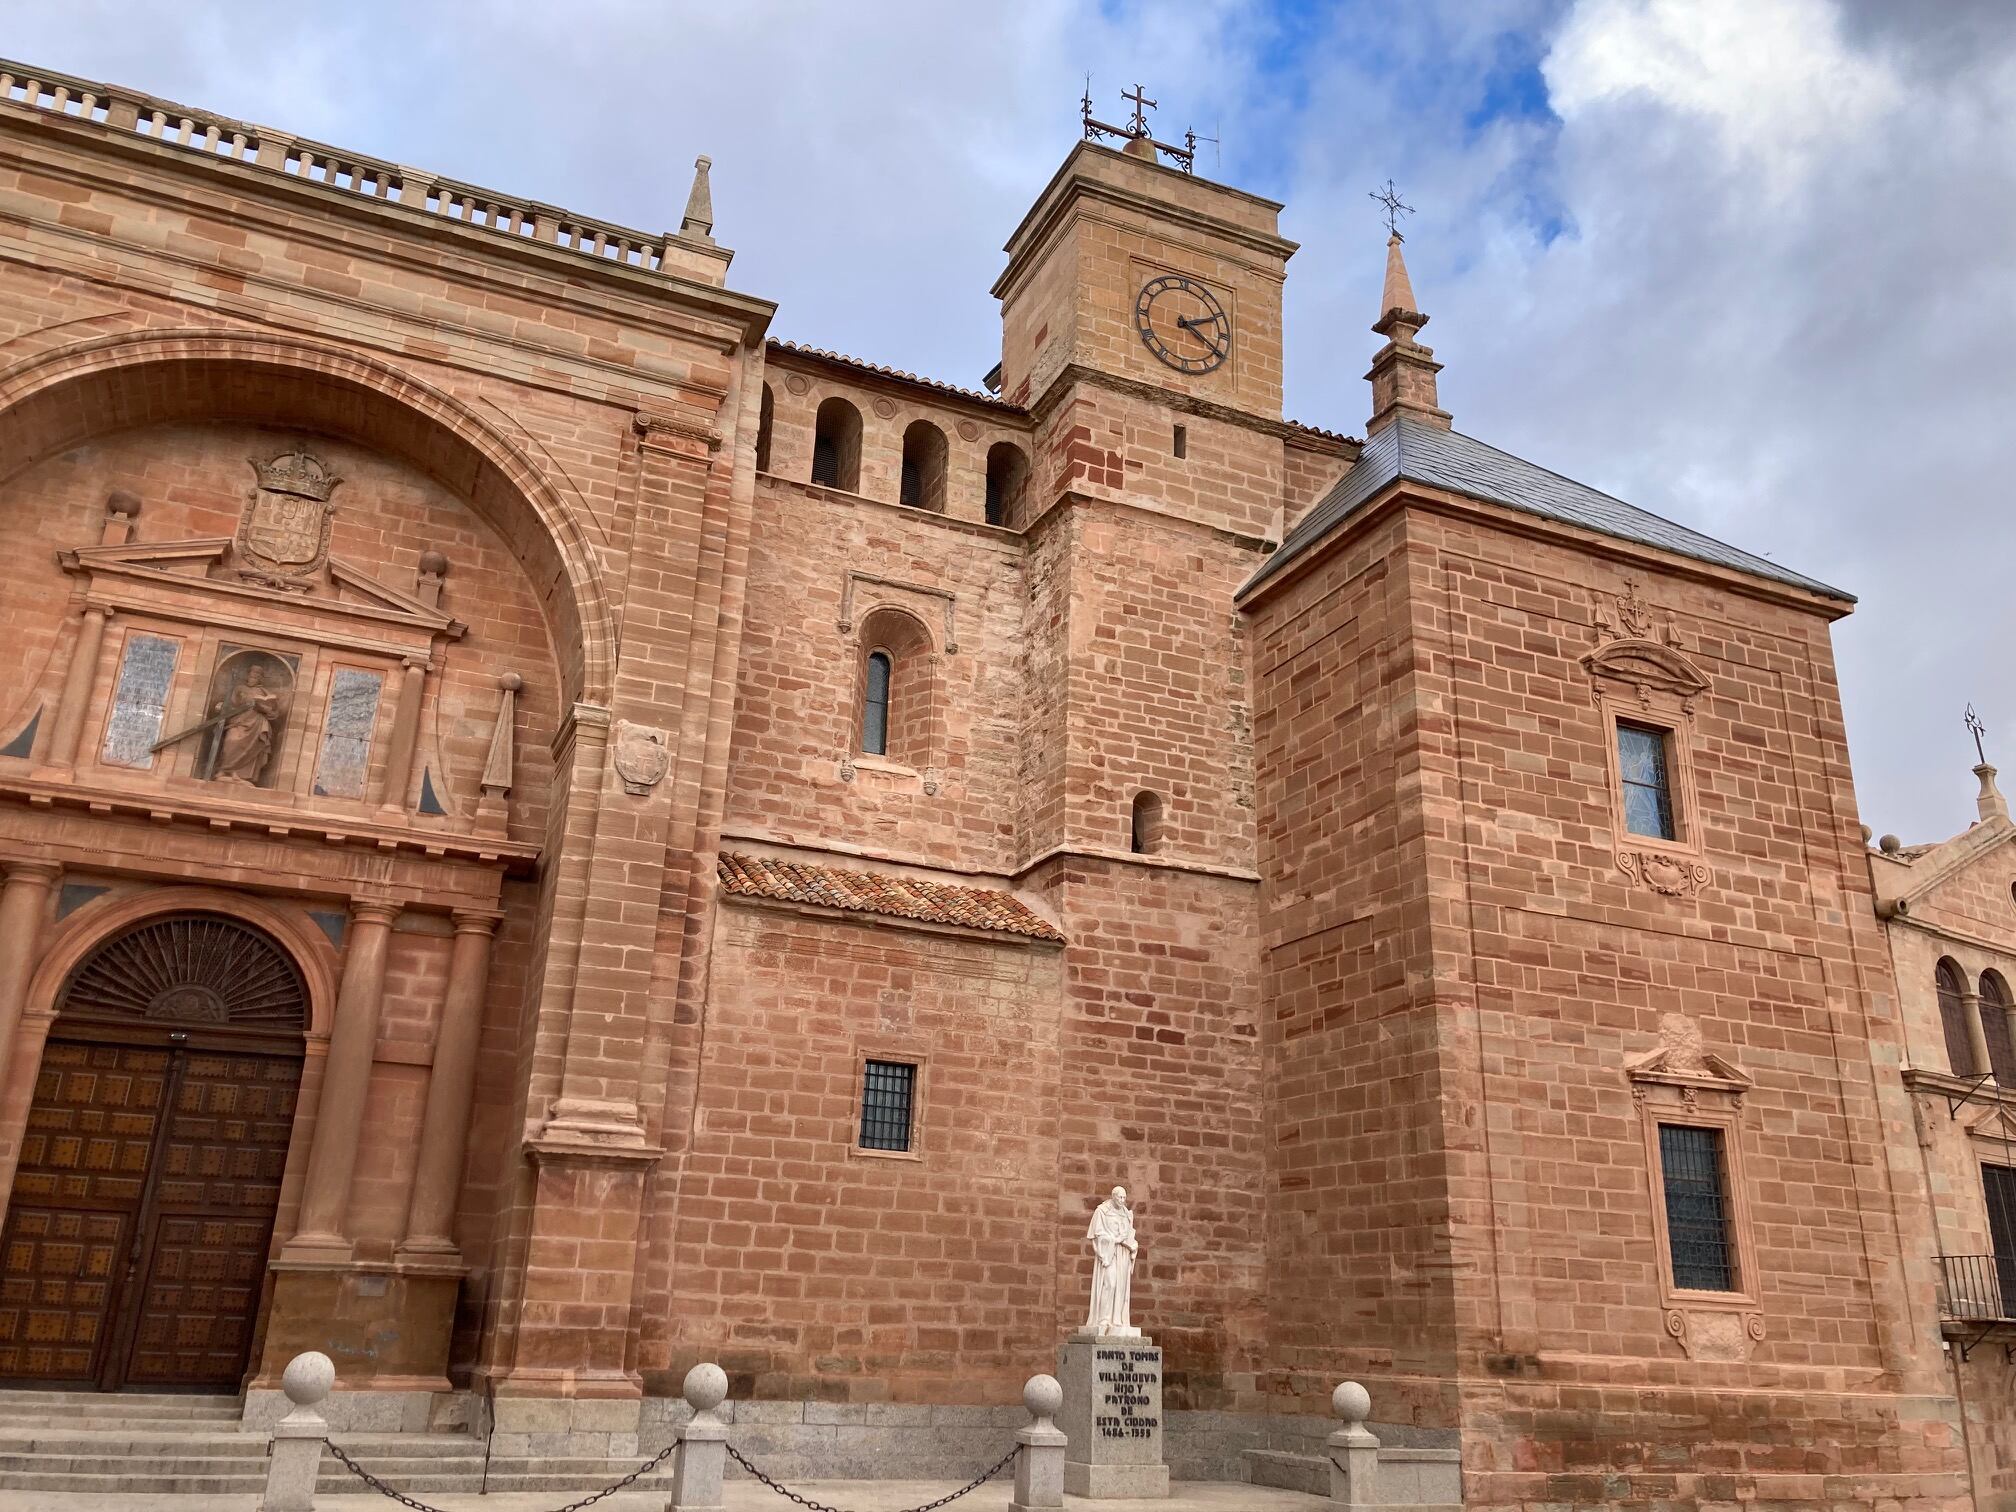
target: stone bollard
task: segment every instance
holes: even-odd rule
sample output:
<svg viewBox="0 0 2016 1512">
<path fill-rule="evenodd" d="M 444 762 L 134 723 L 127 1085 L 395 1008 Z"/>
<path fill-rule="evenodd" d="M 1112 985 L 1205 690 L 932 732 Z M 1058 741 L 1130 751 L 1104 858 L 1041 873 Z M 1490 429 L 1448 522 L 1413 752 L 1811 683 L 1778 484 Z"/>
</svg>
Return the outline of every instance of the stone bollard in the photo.
<svg viewBox="0 0 2016 1512">
<path fill-rule="evenodd" d="M 672 1488 L 666 1512 L 718 1512 L 722 1509 L 728 1427 L 715 1412 L 726 1398 L 728 1386 L 726 1374 L 717 1364 L 701 1363 L 689 1370 L 683 1385 L 683 1396 L 693 1410 L 693 1417 L 678 1430 L 678 1446 L 673 1459 Z"/>
<path fill-rule="evenodd" d="M 336 1378 L 333 1362 L 321 1352 L 306 1352 L 295 1357 L 286 1367 L 281 1381 L 284 1394 L 295 1406 L 272 1428 L 266 1484 L 258 1512 L 313 1512 L 315 1490 L 329 1425 L 316 1407 L 328 1397 Z"/>
<path fill-rule="evenodd" d="M 1056 1377 L 1040 1373 L 1026 1382 L 1022 1400 L 1035 1421 L 1018 1431 L 1016 1442 L 1022 1448 L 1016 1458 L 1013 1496 L 1009 1512 L 1037 1512 L 1041 1509 L 1061 1509 L 1064 1504 L 1064 1468 L 1068 1437 L 1052 1421 L 1063 1404 L 1063 1390 Z"/>
<path fill-rule="evenodd" d="M 1359 1383 L 1347 1381 L 1337 1385 L 1332 1396 L 1332 1410 L 1345 1424 L 1326 1438 L 1326 1451 L 1329 1462 L 1330 1500 L 1365 1509 L 1376 1504 L 1379 1440 L 1363 1426 L 1372 1408 L 1368 1391 Z"/>
</svg>

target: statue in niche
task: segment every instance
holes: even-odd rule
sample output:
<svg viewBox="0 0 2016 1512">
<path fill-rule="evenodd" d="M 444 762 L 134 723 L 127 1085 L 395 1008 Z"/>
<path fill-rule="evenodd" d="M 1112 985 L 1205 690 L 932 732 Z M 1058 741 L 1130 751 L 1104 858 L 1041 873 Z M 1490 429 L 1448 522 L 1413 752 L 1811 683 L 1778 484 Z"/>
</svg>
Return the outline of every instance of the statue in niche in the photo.
<svg viewBox="0 0 2016 1512">
<path fill-rule="evenodd" d="M 219 661 L 205 719 L 154 744 L 155 751 L 201 734 L 206 739 L 196 766 L 196 775 L 209 781 L 261 787 L 291 705 L 292 670 L 282 657 L 259 651 L 240 651 Z"/>
<path fill-rule="evenodd" d="M 284 691 L 266 685 L 264 667 L 255 663 L 246 669 L 243 679 L 211 710 L 222 722 L 209 774 L 210 780 L 258 785 L 275 747 L 279 728 L 291 702 Z"/>
<path fill-rule="evenodd" d="M 1083 1333 L 1098 1337 L 1140 1337 L 1141 1330 L 1130 1325 L 1131 1281 L 1139 1249 L 1125 1187 L 1115 1186 L 1109 1197 L 1094 1210 L 1087 1235 L 1095 1256 L 1090 1308 Z"/>
</svg>

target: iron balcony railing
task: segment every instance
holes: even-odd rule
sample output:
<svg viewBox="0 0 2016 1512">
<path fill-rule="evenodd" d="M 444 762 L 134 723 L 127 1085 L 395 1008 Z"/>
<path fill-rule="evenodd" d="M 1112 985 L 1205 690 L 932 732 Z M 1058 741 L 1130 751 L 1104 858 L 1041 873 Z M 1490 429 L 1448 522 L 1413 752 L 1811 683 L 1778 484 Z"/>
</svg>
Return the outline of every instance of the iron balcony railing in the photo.
<svg viewBox="0 0 2016 1512">
<path fill-rule="evenodd" d="M 2016 1255 L 1987 1255 L 1939 1256 L 1941 1318 L 1981 1323 L 2016 1322 L 2011 1308 L 2016 1306 Z"/>
</svg>

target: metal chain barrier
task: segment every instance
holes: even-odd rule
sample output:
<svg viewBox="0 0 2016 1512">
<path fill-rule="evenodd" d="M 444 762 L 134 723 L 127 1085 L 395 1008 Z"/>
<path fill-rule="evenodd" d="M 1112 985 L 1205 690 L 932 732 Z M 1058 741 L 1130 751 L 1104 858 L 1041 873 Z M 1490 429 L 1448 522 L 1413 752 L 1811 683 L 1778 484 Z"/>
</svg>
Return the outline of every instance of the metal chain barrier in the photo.
<svg viewBox="0 0 2016 1512">
<path fill-rule="evenodd" d="M 727 1455 L 758 1481 L 776 1493 L 810 1512 L 849 1512 L 845 1509 L 814 1501 L 791 1490 L 759 1469 L 730 1444 L 725 1446 Z M 1017 1444 L 990 1468 L 959 1489 L 937 1499 L 902 1511 L 907 1512 L 934 1512 L 968 1494 L 995 1477 L 1014 1460 L 1022 1446 Z"/>
<path fill-rule="evenodd" d="M 415 1512 L 446 1512 L 439 1508 L 397 1491 L 359 1464 L 334 1442 L 325 1442 L 326 1449 L 342 1466 L 376 1492 Z M 552 1512 L 579 1512 L 608 1497 L 629 1487 L 673 1455 L 679 1444 L 676 1440 L 658 1454 L 610 1486 L 556 1509 Z"/>
</svg>

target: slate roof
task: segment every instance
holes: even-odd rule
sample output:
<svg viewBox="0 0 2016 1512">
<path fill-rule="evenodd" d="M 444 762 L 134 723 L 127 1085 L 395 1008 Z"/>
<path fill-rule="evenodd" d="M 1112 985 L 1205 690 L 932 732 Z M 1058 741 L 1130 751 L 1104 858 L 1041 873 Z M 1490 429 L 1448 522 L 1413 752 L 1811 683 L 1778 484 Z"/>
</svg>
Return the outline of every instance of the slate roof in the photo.
<svg viewBox="0 0 2016 1512">
<path fill-rule="evenodd" d="M 1242 596 L 1276 574 L 1395 480 L 1411 481 L 1800 588 L 1847 603 L 1855 596 L 1672 522 L 1452 430 L 1403 416 L 1368 437 L 1357 463 L 1325 498 L 1311 508 L 1239 591 Z"/>
<path fill-rule="evenodd" d="M 931 882 L 908 877 L 841 869 L 739 853 L 722 852 L 716 869 L 726 892 L 734 895 L 815 905 L 900 918 L 1002 931 L 1048 942 L 1062 943 L 1065 937 L 1008 891 Z"/>
</svg>

